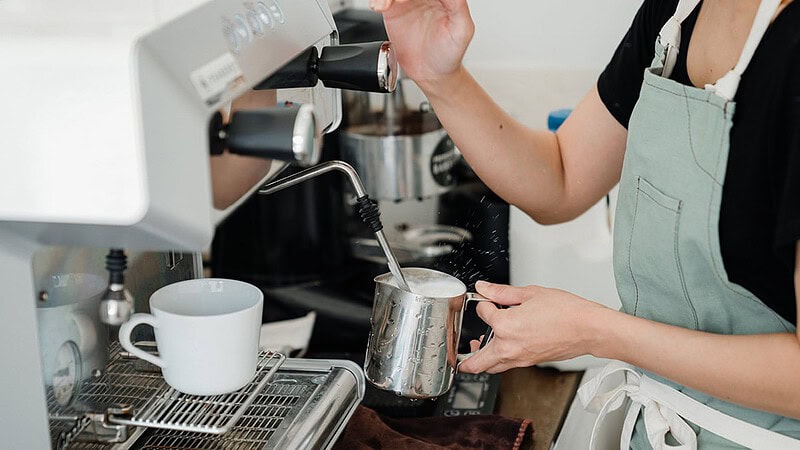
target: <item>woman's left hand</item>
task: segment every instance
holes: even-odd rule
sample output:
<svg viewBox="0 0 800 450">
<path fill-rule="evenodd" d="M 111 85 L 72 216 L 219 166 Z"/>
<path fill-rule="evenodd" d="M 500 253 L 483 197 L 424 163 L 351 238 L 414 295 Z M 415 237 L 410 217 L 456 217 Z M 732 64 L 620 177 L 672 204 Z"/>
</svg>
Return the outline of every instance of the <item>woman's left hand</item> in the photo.
<svg viewBox="0 0 800 450">
<path fill-rule="evenodd" d="M 564 360 L 592 352 L 592 340 L 597 336 L 591 330 L 593 324 L 599 322 L 598 316 L 613 310 L 565 291 L 537 286 L 517 287 L 478 282 L 476 286 L 477 291 L 498 305 L 512 306 L 507 309 L 501 309 L 491 302 L 480 302 L 477 307 L 477 313 L 494 330 L 494 336 L 485 347 L 464 361 L 459 367 L 460 371 L 471 373 L 499 373 L 515 367 L 524 367 L 543 362 Z M 477 351 L 481 341 L 474 340 L 470 343 L 473 351 Z"/>
</svg>

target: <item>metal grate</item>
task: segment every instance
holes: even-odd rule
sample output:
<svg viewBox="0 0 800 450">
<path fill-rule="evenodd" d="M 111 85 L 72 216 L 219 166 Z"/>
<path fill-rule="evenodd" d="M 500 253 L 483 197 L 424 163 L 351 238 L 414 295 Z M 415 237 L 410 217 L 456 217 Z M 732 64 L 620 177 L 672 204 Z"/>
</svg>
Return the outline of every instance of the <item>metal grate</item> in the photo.
<svg viewBox="0 0 800 450">
<path fill-rule="evenodd" d="M 283 354 L 272 352 L 261 352 L 254 377 L 249 384 L 238 391 L 224 395 L 202 396 L 183 394 L 168 386 L 159 375 L 160 386 L 156 394 L 151 397 L 140 407 L 135 409 L 131 418 L 115 416 L 109 417 L 110 423 L 193 432 L 219 434 L 227 432 L 241 418 L 245 411 L 264 388 L 286 358 Z M 145 387 L 150 388 L 155 382 L 152 377 L 142 377 L 140 372 L 131 371 L 128 381 L 135 390 L 135 383 L 145 383 Z"/>
<path fill-rule="evenodd" d="M 199 433 L 191 433 L 168 430 L 151 430 L 140 450 L 199 449 L 214 449 L 237 450 L 262 449 L 268 444 L 275 433 L 286 421 L 291 421 L 298 411 L 301 402 L 305 402 L 317 386 L 310 384 L 282 384 L 278 381 L 274 384 L 269 384 L 263 392 L 259 394 L 235 426 L 226 434 L 218 436 Z"/>
<path fill-rule="evenodd" d="M 131 405 L 133 416 L 109 416 L 107 421 L 117 424 L 216 434 L 226 433 L 241 418 L 250 405 L 264 388 L 285 360 L 285 355 L 273 352 L 260 352 L 255 376 L 248 385 L 236 392 L 224 395 L 208 396 L 183 395 L 166 384 L 158 368 L 144 361 L 127 357 L 116 342 L 109 351 L 112 356 L 104 374 L 83 384 L 75 401 L 67 407 L 62 407 L 56 402 L 52 389 L 48 389 L 48 404 L 54 449 L 59 438 L 73 427 L 78 419 L 86 412 L 102 413 L 111 408 L 121 405 Z"/>
</svg>

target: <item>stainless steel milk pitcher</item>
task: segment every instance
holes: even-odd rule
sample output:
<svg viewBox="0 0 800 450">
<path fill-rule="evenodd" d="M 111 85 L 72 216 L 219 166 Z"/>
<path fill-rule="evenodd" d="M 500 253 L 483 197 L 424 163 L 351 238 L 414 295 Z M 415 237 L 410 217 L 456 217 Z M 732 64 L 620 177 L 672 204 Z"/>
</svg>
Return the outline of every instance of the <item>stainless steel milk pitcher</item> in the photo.
<svg viewBox="0 0 800 450">
<path fill-rule="evenodd" d="M 371 322 L 371 329 L 364 368 L 367 379 L 378 388 L 394 392 L 404 397 L 421 399 L 438 397 L 450 389 L 457 367 L 457 349 L 460 336 L 463 312 L 468 301 L 489 301 L 478 294 L 468 293 L 465 285 L 456 278 L 444 273 L 429 269 L 417 268 L 402 268 L 403 273 L 414 293 L 399 289 L 390 272 L 375 278 L 376 286 Z"/>
</svg>

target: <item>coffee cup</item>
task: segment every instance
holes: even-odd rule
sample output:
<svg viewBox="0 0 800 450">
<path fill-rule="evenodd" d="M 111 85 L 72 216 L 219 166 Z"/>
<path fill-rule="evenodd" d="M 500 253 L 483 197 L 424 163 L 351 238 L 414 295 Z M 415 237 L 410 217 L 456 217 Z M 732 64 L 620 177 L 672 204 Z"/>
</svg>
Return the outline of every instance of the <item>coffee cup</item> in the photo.
<svg viewBox="0 0 800 450">
<path fill-rule="evenodd" d="M 206 278 L 182 281 L 162 287 L 152 294 L 150 301 L 151 314 L 136 313 L 119 328 L 119 340 L 122 347 L 133 355 L 160 367 L 165 380 L 171 387 L 185 394 L 200 395 L 213 395 L 229 393 L 244 387 L 254 376 L 258 358 L 259 340 L 263 303 L 263 292 L 251 284 L 229 279 Z M 158 351 L 158 356 L 140 349 L 133 345 L 130 338 L 132 330 L 139 324 L 148 324 L 153 327 Z"/>
</svg>

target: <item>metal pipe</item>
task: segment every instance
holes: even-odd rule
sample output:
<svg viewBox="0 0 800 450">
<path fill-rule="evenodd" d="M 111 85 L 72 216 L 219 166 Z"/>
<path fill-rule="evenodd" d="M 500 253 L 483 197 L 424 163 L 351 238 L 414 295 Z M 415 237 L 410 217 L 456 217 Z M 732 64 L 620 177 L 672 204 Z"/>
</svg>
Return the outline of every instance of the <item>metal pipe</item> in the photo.
<svg viewBox="0 0 800 450">
<path fill-rule="evenodd" d="M 322 174 L 335 170 L 342 172 L 347 176 L 355 191 L 358 197 L 363 197 L 368 195 L 355 169 L 349 164 L 342 161 L 335 160 L 322 163 L 297 173 L 269 183 L 260 188 L 258 193 L 262 195 L 266 195 L 274 193 L 308 180 Z"/>
<path fill-rule="evenodd" d="M 260 195 L 268 195 L 298 184 L 325 173 L 336 170 L 344 173 L 347 177 L 354 189 L 358 198 L 368 198 L 368 195 L 358 174 L 354 168 L 349 164 L 342 161 L 336 160 L 325 162 L 279 180 L 271 182 L 263 186 L 258 192 Z M 378 242 L 386 256 L 389 269 L 397 281 L 400 288 L 411 293 L 410 289 L 403 275 L 398 261 L 389 245 L 382 228 L 374 232 Z"/>
</svg>

